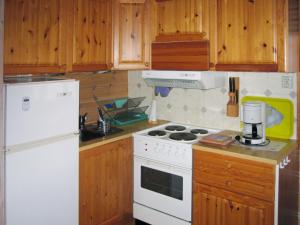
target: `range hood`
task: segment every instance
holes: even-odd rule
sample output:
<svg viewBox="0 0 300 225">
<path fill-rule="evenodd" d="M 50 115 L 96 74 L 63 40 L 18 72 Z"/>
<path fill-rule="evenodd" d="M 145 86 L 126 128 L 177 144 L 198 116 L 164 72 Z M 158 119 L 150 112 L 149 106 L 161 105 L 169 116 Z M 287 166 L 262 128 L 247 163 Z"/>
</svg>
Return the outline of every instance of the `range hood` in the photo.
<svg viewBox="0 0 300 225">
<path fill-rule="evenodd" d="M 172 87 L 176 88 L 197 89 L 203 89 L 203 90 L 223 87 L 225 86 L 226 76 L 225 72 L 219 72 L 197 71 L 170 71 L 148 70 L 142 72 L 142 76 L 148 86 L 157 87 Z"/>
</svg>

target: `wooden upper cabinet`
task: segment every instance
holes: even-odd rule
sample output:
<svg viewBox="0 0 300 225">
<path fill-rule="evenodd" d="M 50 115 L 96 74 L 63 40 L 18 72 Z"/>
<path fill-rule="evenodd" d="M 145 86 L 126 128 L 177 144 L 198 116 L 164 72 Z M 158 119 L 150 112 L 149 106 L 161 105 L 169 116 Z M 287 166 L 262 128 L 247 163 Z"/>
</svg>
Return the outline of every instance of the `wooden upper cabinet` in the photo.
<svg viewBox="0 0 300 225">
<path fill-rule="evenodd" d="M 114 51 L 113 60 L 113 69 L 146 69 L 150 68 L 150 4 L 150 0 L 114 0 L 113 15 L 113 47 Z"/>
<path fill-rule="evenodd" d="M 211 51 L 209 46 L 215 41 L 210 39 L 210 20 L 211 8 L 214 8 L 210 0 L 170 0 L 168 1 L 155 1 L 152 7 L 152 18 L 154 25 L 152 28 L 152 68 L 156 69 L 177 70 L 209 70 L 210 66 L 210 54 L 215 53 Z M 168 40 L 170 36 L 173 40 Z"/>
<path fill-rule="evenodd" d="M 285 0 L 229 0 L 216 0 L 216 29 L 215 33 L 217 40 L 217 44 L 213 47 L 215 51 L 214 55 L 216 58 L 211 60 L 216 61 L 216 70 L 242 71 L 287 71 L 288 69 L 286 64 L 288 55 L 286 47 L 287 41 L 287 33 L 288 29 L 286 8 L 288 4 Z"/>
<path fill-rule="evenodd" d="M 66 35 L 65 31 L 66 25 L 66 20 L 67 16 L 65 14 L 69 1 L 61 0 L 54 0 L 50 1 L 46 0 L 32 0 L 28 1 L 22 0 L 5 0 L 4 49 L 4 74 L 47 73 L 64 72 L 66 67 Z"/>
<path fill-rule="evenodd" d="M 112 39 L 111 30 L 112 4 L 112 0 L 74 0 L 74 10 L 73 17 L 74 15 L 73 28 L 73 44 L 72 71 L 88 71 L 105 70 L 111 68 L 111 50 L 112 52 L 111 43 Z"/>
<path fill-rule="evenodd" d="M 209 38 L 209 8 L 210 0 L 172 0 L 168 1 L 164 1 L 157 3 L 153 11 L 155 15 L 153 17 L 157 20 L 156 35 L 163 34 L 172 34 L 201 33 L 205 32 L 205 38 Z"/>
</svg>

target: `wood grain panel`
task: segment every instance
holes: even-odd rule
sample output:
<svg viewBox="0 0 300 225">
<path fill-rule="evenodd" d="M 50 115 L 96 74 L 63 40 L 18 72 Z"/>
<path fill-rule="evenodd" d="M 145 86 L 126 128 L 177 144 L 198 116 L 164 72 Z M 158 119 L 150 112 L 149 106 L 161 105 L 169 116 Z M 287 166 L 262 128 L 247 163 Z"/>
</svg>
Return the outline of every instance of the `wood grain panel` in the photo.
<svg viewBox="0 0 300 225">
<path fill-rule="evenodd" d="M 238 71 L 257 72 L 277 72 L 278 70 L 278 65 L 276 64 L 270 63 L 272 64 L 257 64 L 259 63 L 253 64 L 240 64 L 237 63 L 233 64 L 216 64 L 216 70 L 221 71 Z"/>
<path fill-rule="evenodd" d="M 152 6 L 152 16 L 153 20 L 152 33 L 152 39 L 154 42 L 158 35 L 158 37 L 166 35 L 173 35 L 178 37 L 178 35 L 183 35 L 200 34 L 206 38 L 210 43 L 210 64 L 214 65 L 216 61 L 216 51 L 214 46 L 216 46 L 216 21 L 217 16 L 216 5 L 216 0 L 187 0 L 183 1 L 179 0 L 173 0 L 171 1 L 164 1 L 158 2 Z M 187 66 L 183 69 L 193 69 L 191 66 Z M 173 67 L 166 67 L 166 69 L 170 69 Z M 158 66 L 163 67 L 163 64 Z M 187 40 L 190 41 L 191 39 Z"/>
<path fill-rule="evenodd" d="M 107 73 L 103 74 L 83 73 L 74 73 L 64 76 L 64 78 L 71 78 L 76 79 L 80 81 L 80 114 L 82 115 L 88 112 L 88 123 L 96 122 L 98 117 L 97 110 L 97 105 L 95 101 L 93 96 L 95 96 L 100 100 L 107 100 L 112 99 L 123 98 L 128 96 L 128 71 L 117 71 L 115 72 Z"/>
<path fill-rule="evenodd" d="M 66 51 L 66 35 L 65 31 L 66 21 L 66 17 L 63 13 L 67 11 L 69 1 L 56 0 L 52 1 L 42 0 L 23 1 L 17 0 L 7 0 L 5 10 L 5 26 L 4 63 L 8 65 L 4 69 L 6 74 L 8 73 L 13 74 L 20 73 L 18 69 L 15 73 L 12 70 L 13 64 L 19 67 L 23 65 L 35 67 L 42 65 L 41 73 L 44 72 L 45 66 L 46 64 L 49 68 L 56 67 L 49 72 L 59 72 L 56 68 L 65 67 L 66 61 L 65 55 Z M 26 68 L 24 72 L 21 71 L 21 73 L 26 73 Z M 6 72 L 6 68 L 8 68 L 8 72 Z"/>
<path fill-rule="evenodd" d="M 276 53 L 277 49 L 276 42 L 276 18 L 275 14 L 276 10 L 276 5 L 274 0 L 249 1 L 243 0 L 244 1 L 236 0 L 229 1 L 223 0 L 217 0 L 218 24 L 218 29 L 217 33 L 218 39 L 218 63 L 222 64 L 235 63 L 239 64 L 262 63 L 276 63 Z"/>
<path fill-rule="evenodd" d="M 175 41 L 175 42 L 180 40 L 181 41 L 196 41 L 203 40 L 206 34 L 204 33 L 183 33 L 177 34 L 178 33 L 174 34 L 161 34 L 157 36 L 156 35 L 155 42 L 170 42 Z"/>
<path fill-rule="evenodd" d="M 158 4 L 157 10 L 158 20 L 158 34 L 162 34 L 167 33 L 165 34 L 176 33 L 198 33 L 205 32 L 208 36 L 209 24 L 209 0 L 184 0 L 186 1 L 178 0 L 174 0 L 170 1 L 164 1 Z"/>
<path fill-rule="evenodd" d="M 300 118 L 300 90 L 299 92 L 300 88 L 300 73 L 299 71 L 297 74 L 297 91 L 298 89 L 297 94 L 297 118 Z M 300 119 L 298 119 L 297 122 L 297 140 L 299 140 L 300 140 Z M 298 141 L 298 151 L 300 151 L 300 142 Z M 300 34 L 299 36 L 299 54 L 300 52 Z M 299 188 L 299 201 L 300 203 L 300 186 Z M 298 213 L 299 211 L 299 217 L 300 215 L 300 204 L 299 204 L 299 208 Z M 300 72 L 300 58 L 299 60 L 299 70 Z M 300 181 L 300 174 L 299 175 L 299 183 Z M 299 220 L 300 222 L 300 217 Z M 299 171 L 300 172 L 300 168 Z M 299 12 L 300 14 L 300 11 Z"/>
<path fill-rule="evenodd" d="M 4 64 L 4 67 L 5 75 L 12 75 L 25 74 L 29 74 L 38 75 L 48 73 L 64 73 L 66 69 L 66 67 L 65 65 L 61 66 L 51 65 L 44 65 L 38 64 L 40 65 L 17 64 L 19 65 L 13 64 Z"/>
<path fill-rule="evenodd" d="M 288 0 L 288 4 L 287 8 L 286 12 L 288 17 L 288 22 L 286 19 L 285 23 L 287 27 L 289 28 L 284 30 L 287 32 L 286 49 L 286 56 L 285 54 L 286 60 L 286 66 L 285 70 L 289 72 L 298 72 L 300 55 L 299 50 L 299 36 L 300 28 L 299 17 L 300 19 L 299 7 L 300 3 L 299 0 Z"/>
<path fill-rule="evenodd" d="M 210 224 L 217 225 L 240 225 L 244 224 L 253 225 L 269 225 L 273 224 L 274 216 L 274 207 L 273 203 L 270 203 L 260 200 L 243 195 L 224 190 L 198 183 L 193 183 L 193 225 L 206 225 Z"/>
<path fill-rule="evenodd" d="M 158 69 L 165 70 L 163 69 L 176 70 L 209 70 L 209 42 L 206 40 L 202 41 L 198 41 L 178 42 L 156 42 L 152 43 L 152 69 Z"/>
<path fill-rule="evenodd" d="M 133 186 L 132 188 L 133 178 L 133 149 L 132 138 L 129 138 L 88 150 L 82 151 L 80 153 L 80 225 L 112 225 L 121 221 L 125 217 L 132 216 L 132 206 L 133 202 L 132 198 Z"/>
<path fill-rule="evenodd" d="M 114 0 L 114 16 L 113 20 L 114 34 L 114 69 L 145 69 L 150 68 L 150 0 L 146 0 L 143 2 L 129 3 L 125 3 L 119 0 Z"/>
<path fill-rule="evenodd" d="M 266 71 L 293 72 L 297 71 L 297 60 L 299 57 L 299 52 L 296 51 L 298 33 L 289 32 L 289 5 L 293 0 L 280 0 L 244 1 L 235 0 L 231 1 L 221 0 L 214 0 L 210 5 L 210 32 L 211 54 L 211 64 L 217 64 L 216 69 L 219 70 L 244 71 Z"/>
<path fill-rule="evenodd" d="M 213 153 L 198 151 L 194 151 L 194 168 L 195 180 L 198 182 L 222 188 L 239 193 L 244 194 L 269 201 L 274 201 L 275 191 L 274 189 L 275 185 L 275 169 L 273 165 L 271 165 L 253 161 L 241 159 Z"/>
<path fill-rule="evenodd" d="M 109 68 L 111 61 L 110 57 L 112 49 L 111 46 L 111 25 L 112 5 L 112 1 L 102 0 L 92 0 L 88 1 L 82 0 L 76 0 L 74 6 L 74 21 L 73 44 L 73 72 L 84 71 L 89 71 L 104 70 Z"/>
</svg>

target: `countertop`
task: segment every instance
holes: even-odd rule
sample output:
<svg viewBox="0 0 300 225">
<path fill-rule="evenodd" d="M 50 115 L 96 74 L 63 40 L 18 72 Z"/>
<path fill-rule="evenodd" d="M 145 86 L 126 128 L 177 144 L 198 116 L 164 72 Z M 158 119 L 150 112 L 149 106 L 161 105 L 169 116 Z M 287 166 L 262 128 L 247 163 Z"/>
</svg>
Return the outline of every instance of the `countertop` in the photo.
<svg viewBox="0 0 300 225">
<path fill-rule="evenodd" d="M 299 143 L 295 140 L 289 140 L 269 138 L 271 142 L 279 142 L 284 146 L 278 151 L 269 151 L 253 149 L 247 146 L 235 144 L 233 144 L 228 147 L 217 147 L 198 143 L 193 145 L 193 149 L 221 154 L 240 158 L 258 161 L 267 163 L 275 165 L 280 163 L 289 153 L 297 149 Z M 103 145 L 116 141 L 131 137 L 133 133 L 156 126 L 168 123 L 168 121 L 160 121 L 156 124 L 151 124 L 146 121 L 145 121 L 121 127 L 124 131 L 117 134 L 104 137 L 85 142 L 80 142 L 80 152 L 85 150 Z M 230 136 L 234 137 L 239 132 L 229 131 L 224 131 L 223 133 Z"/>
<path fill-rule="evenodd" d="M 259 147 L 255 148 L 235 143 L 230 145 L 227 147 L 217 147 L 205 144 L 207 145 L 198 143 L 193 145 L 193 150 L 198 150 L 221 154 L 236 157 L 246 159 L 258 161 L 270 164 L 276 165 L 280 163 L 290 153 L 298 148 L 298 142 L 295 140 L 290 140 L 273 138 L 269 138 L 270 141 L 274 143 L 275 142 L 281 145 L 285 145 L 278 151 L 261 150 Z M 223 133 L 232 137 L 236 136 L 239 132 L 229 131 L 224 131 Z"/>
<path fill-rule="evenodd" d="M 133 133 L 146 129 L 156 126 L 168 123 L 168 121 L 159 120 L 157 124 L 151 124 L 147 121 L 144 121 L 140 122 L 130 125 L 119 127 L 125 130 L 121 132 L 116 134 L 107 136 L 100 138 L 94 139 L 90 141 L 82 142 L 80 142 L 80 151 L 86 150 L 92 148 L 110 143 L 116 141 L 131 137 Z"/>
</svg>

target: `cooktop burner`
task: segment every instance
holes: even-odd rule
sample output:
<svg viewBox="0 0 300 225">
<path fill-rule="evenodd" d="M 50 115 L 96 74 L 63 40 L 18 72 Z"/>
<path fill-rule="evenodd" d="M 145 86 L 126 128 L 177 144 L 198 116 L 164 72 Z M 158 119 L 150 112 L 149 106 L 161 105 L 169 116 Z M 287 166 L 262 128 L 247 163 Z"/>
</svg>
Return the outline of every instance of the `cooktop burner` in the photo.
<svg viewBox="0 0 300 225">
<path fill-rule="evenodd" d="M 197 134 L 201 135 L 208 134 L 208 130 L 202 129 L 192 129 L 190 132 L 193 134 Z"/>
<path fill-rule="evenodd" d="M 150 136 L 157 136 L 161 137 L 166 135 L 167 133 L 165 131 L 159 130 L 152 130 L 154 131 L 149 131 L 148 134 Z"/>
<path fill-rule="evenodd" d="M 181 133 L 176 133 L 170 134 L 169 138 L 173 140 L 180 141 L 192 141 L 197 139 L 197 136 L 191 133 L 183 132 L 179 132 Z"/>
<path fill-rule="evenodd" d="M 164 128 L 168 131 L 178 131 L 176 132 L 181 131 L 187 130 L 186 129 L 186 127 L 179 125 L 171 125 Z"/>
</svg>

